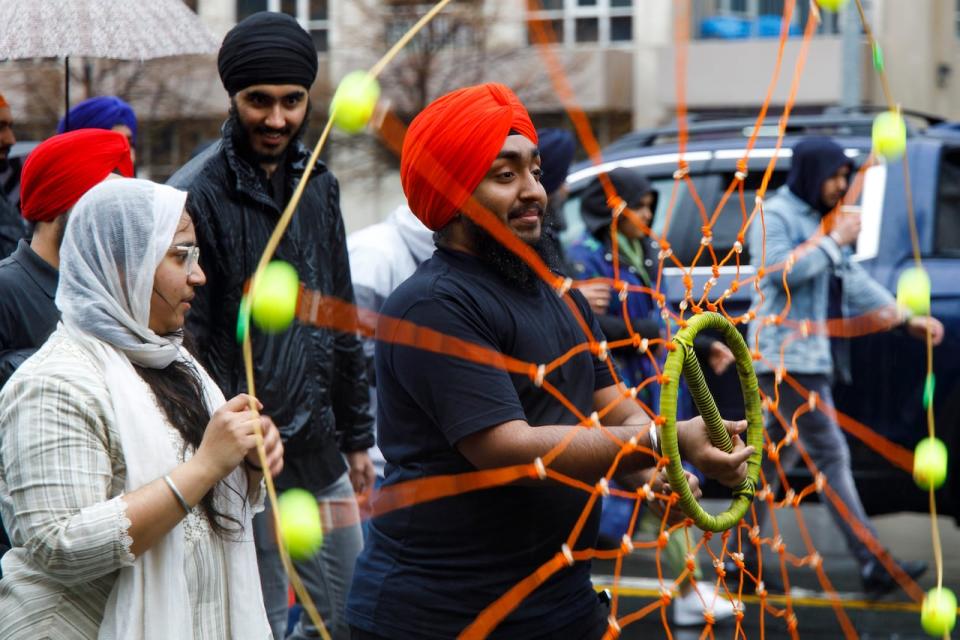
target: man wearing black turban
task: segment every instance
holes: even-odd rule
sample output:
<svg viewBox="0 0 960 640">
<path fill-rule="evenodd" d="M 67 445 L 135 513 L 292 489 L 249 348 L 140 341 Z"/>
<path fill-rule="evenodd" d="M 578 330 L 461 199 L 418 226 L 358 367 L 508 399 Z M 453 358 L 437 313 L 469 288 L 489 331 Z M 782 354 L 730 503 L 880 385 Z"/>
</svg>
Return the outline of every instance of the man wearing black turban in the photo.
<svg viewBox="0 0 960 640">
<path fill-rule="evenodd" d="M 225 392 L 234 395 L 245 388 L 241 349 L 235 340 L 238 311 L 244 289 L 284 208 L 302 176 L 311 154 L 298 140 L 310 113 L 309 92 L 319 65 L 311 37 L 291 16 L 263 11 L 242 21 L 226 35 L 218 56 L 218 70 L 231 102 L 230 117 L 222 128 L 222 139 L 173 175 L 170 183 L 190 192 L 189 209 L 196 226 L 201 262 L 210 286 L 197 293 L 187 328 L 196 340 L 196 355 Z M 366 450 L 373 444 L 365 361 L 358 337 L 296 322 L 282 334 L 263 334 L 252 327 L 257 396 L 279 427 L 286 444 L 285 465 L 275 484 L 281 490 L 297 487 L 308 490 L 324 503 L 334 502 L 347 522 L 360 522 L 354 494 L 374 485 L 374 470 Z M 354 299 L 336 178 L 322 163 L 316 163 L 290 227 L 278 247 L 276 257 L 293 265 L 306 288 L 350 302 Z M 338 527 L 325 536 L 323 548 L 312 558 L 295 564 L 334 639 L 350 636 L 344 621 L 344 603 L 362 541 L 359 524 Z M 270 513 L 264 512 L 253 520 L 265 606 L 276 638 L 284 638 L 287 614 L 287 582 L 273 537 Z M 303 615 L 292 638 L 316 637 L 317 632 Z"/>
</svg>

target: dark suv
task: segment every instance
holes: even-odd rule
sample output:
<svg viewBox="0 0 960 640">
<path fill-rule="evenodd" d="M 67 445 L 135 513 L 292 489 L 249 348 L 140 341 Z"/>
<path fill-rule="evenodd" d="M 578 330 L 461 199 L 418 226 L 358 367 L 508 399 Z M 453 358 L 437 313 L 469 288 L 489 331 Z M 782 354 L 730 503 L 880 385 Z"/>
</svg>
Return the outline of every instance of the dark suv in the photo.
<svg viewBox="0 0 960 640">
<path fill-rule="evenodd" d="M 909 113 L 907 156 L 923 261 L 931 279 L 932 314 L 945 323 L 946 338 L 934 352 L 936 391 L 934 403 L 938 435 L 952 452 L 960 451 L 960 138 L 960 127 L 928 117 Z M 923 343 L 897 330 L 851 340 L 853 385 L 837 385 L 833 390 L 838 410 L 909 450 L 927 433 L 922 398 L 926 367 Z M 863 223 L 855 257 L 874 278 L 894 293 L 898 276 L 912 262 L 902 161 L 868 168 L 860 201 Z M 755 121 L 732 119 L 691 123 L 685 156 L 696 191 L 710 216 L 732 179 Z M 603 150 L 601 169 L 608 170 L 623 166 L 645 173 L 660 194 L 652 225 L 655 232 L 662 232 L 678 159 L 677 128 L 667 127 L 631 133 Z M 854 474 L 869 513 L 927 509 L 926 494 L 915 486 L 909 474 L 894 466 L 857 439 L 849 436 Z M 858 167 L 870 153 L 872 114 L 841 112 L 791 118 L 766 197 L 784 183 L 791 159 L 790 147 L 804 135 L 826 135 L 834 138 Z M 701 216 L 690 193 L 681 182 L 666 239 L 683 264 L 690 265 L 701 241 Z M 773 118 L 762 129 L 749 158 L 744 200 L 749 214 L 764 171 L 774 152 L 778 124 Z M 579 213 L 579 194 L 600 169 L 588 162 L 573 167 L 567 181 L 572 194 L 565 207 L 568 228 L 562 236 L 567 245 L 584 233 Z M 725 205 L 714 228 L 713 243 L 718 255 L 725 255 L 736 240 L 742 221 L 741 203 L 735 192 Z M 743 414 L 736 376 L 731 372 L 718 379 L 704 366 L 706 377 L 725 417 L 735 418 Z M 952 456 L 947 483 L 938 493 L 939 510 L 960 519 L 960 467 Z M 684 290 L 680 269 L 665 268 L 667 287 L 674 310 Z M 746 312 L 750 305 L 750 287 L 741 287 L 724 307 L 731 316 Z M 693 274 L 695 293 L 711 276 L 711 262 L 701 258 Z M 734 277 L 735 267 L 724 266 L 714 292 L 723 292 Z M 741 257 L 740 280 L 753 275 L 746 249 Z M 794 471 L 800 487 L 810 481 L 806 468 Z"/>
</svg>

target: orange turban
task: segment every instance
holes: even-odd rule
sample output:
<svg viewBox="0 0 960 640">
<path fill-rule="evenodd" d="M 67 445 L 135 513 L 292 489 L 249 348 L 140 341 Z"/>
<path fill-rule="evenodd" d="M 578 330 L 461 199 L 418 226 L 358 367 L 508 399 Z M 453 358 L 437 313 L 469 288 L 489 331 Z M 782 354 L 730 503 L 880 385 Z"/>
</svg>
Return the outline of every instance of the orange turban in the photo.
<svg viewBox="0 0 960 640">
<path fill-rule="evenodd" d="M 536 144 L 538 140 L 536 131 L 525 108 L 513 92 L 502 84 L 489 83 L 460 89 L 439 98 L 426 107 L 412 122 L 405 136 L 401 156 L 401 182 L 411 210 L 429 228 L 436 231 L 444 227 L 464 205 L 489 170 L 511 132 L 523 135 Z"/>
<path fill-rule="evenodd" d="M 49 222 L 70 209 L 91 188 L 102 181 L 116 169 L 124 176 L 132 177 L 134 172 L 128 142 L 124 135 L 117 132 L 97 129 L 81 129 L 51 137 L 36 147 L 28 156 L 23 168 L 21 178 L 21 209 L 23 217 L 34 222 Z"/>
</svg>

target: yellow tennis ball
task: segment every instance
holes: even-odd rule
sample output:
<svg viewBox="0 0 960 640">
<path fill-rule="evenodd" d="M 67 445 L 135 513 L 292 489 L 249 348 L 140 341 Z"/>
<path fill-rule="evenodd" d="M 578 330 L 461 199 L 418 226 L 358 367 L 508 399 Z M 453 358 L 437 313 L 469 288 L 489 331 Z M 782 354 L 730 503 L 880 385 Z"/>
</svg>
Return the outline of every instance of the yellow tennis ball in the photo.
<svg viewBox="0 0 960 640">
<path fill-rule="evenodd" d="M 939 638 L 951 632 L 955 625 L 956 621 L 957 600 L 955 595 L 949 588 L 933 588 L 927 592 L 922 603 L 921 616 L 921 624 L 925 632 L 931 636 Z"/>
<path fill-rule="evenodd" d="M 897 302 L 911 311 L 914 315 L 930 315 L 931 287 L 930 279 L 924 268 L 910 267 L 902 272 L 898 279 L 897 288 Z"/>
<path fill-rule="evenodd" d="M 920 441 L 915 450 L 913 477 L 917 485 L 927 491 L 931 486 L 936 489 L 943 485 L 947 475 L 948 463 L 948 452 L 946 446 L 940 439 L 928 437 Z"/>
<path fill-rule="evenodd" d="M 251 295 L 251 313 L 254 323 L 264 332 L 277 333 L 286 329 L 294 319 L 299 293 L 299 277 L 293 266 L 283 261 L 273 261 L 267 266 L 259 279 L 255 282 Z"/>
<path fill-rule="evenodd" d="M 890 161 L 899 159 L 905 153 L 907 132 L 905 121 L 899 113 L 890 111 L 879 113 L 874 120 L 872 128 L 872 141 L 875 152 Z"/>
<path fill-rule="evenodd" d="M 817 4 L 822 8 L 828 11 L 837 12 L 841 10 L 846 4 L 848 0 L 817 0 Z"/>
<path fill-rule="evenodd" d="M 323 543 L 323 532 L 317 500 L 310 492 L 302 489 L 289 489 L 278 498 L 278 508 L 280 519 L 281 538 L 291 557 L 298 560 L 309 558 L 317 552 Z"/>
<path fill-rule="evenodd" d="M 346 133 L 355 134 L 364 129 L 373 114 L 380 95 L 380 86 L 376 79 L 365 71 L 353 71 L 345 76 L 341 81 L 332 99 L 329 112 L 336 126 Z"/>
</svg>

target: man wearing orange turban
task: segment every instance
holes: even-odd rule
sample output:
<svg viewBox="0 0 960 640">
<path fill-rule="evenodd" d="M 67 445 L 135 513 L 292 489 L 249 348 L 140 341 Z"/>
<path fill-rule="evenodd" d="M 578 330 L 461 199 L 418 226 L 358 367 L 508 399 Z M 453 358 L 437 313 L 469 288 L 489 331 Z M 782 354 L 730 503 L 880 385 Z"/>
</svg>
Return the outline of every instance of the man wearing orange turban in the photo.
<svg viewBox="0 0 960 640">
<path fill-rule="evenodd" d="M 495 83 L 458 90 L 433 102 L 411 122 L 402 150 L 401 179 L 411 209 L 436 235 L 437 251 L 383 304 L 377 334 L 378 442 L 387 461 L 381 498 L 373 498 L 374 514 L 366 546 L 357 563 L 347 608 L 354 639 L 452 638 L 462 634 L 511 638 L 601 638 L 611 625 L 609 611 L 590 586 L 590 561 L 575 561 L 575 552 L 595 546 L 600 504 L 585 490 L 547 481 L 510 483 L 510 479 L 545 477 L 542 459 L 562 446 L 563 453 L 549 463 L 550 469 L 594 487 L 612 466 L 621 447 L 597 428 L 574 431 L 582 416 L 594 414 L 622 443 L 634 438 L 641 448 L 652 448 L 650 420 L 635 402 L 625 402 L 605 359 L 575 348 L 587 341 L 583 329 L 564 298 L 493 237 L 501 234 L 515 250 L 538 253 L 545 205 L 536 132 L 524 107 L 510 90 Z M 735 487 L 746 475 L 746 459 L 753 452 L 736 436 L 747 423 L 727 423 L 736 448 L 730 455 L 710 445 L 701 419 L 678 423 L 682 455 L 710 476 Z M 631 474 L 655 463 L 642 449 L 623 455 L 615 476 L 629 486 Z M 571 291 L 570 300 L 597 343 L 603 343 L 603 334 L 583 295 Z M 521 466 L 520 473 L 501 480 L 471 472 Z M 511 373 L 504 368 L 506 359 L 529 364 L 530 375 Z M 424 498 L 405 508 L 396 508 L 397 498 L 422 495 L 409 482 L 418 482 Z M 410 335 L 420 336 L 434 346 L 429 350 L 409 346 Z M 501 598 L 526 579 L 523 598 Z M 550 369 L 536 366 L 572 353 L 566 363 Z M 570 549 L 566 542 L 583 515 L 582 530 Z M 450 496 L 431 500 L 433 489 L 453 491 Z M 461 341 L 456 344 L 437 340 L 437 333 Z M 410 324 L 436 333 L 412 334 Z"/>
</svg>

